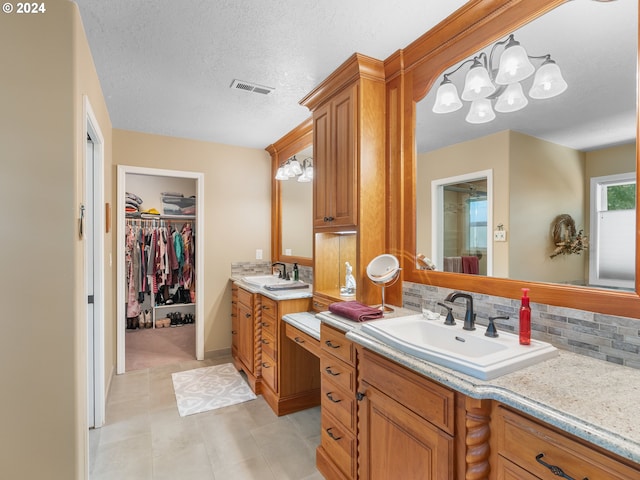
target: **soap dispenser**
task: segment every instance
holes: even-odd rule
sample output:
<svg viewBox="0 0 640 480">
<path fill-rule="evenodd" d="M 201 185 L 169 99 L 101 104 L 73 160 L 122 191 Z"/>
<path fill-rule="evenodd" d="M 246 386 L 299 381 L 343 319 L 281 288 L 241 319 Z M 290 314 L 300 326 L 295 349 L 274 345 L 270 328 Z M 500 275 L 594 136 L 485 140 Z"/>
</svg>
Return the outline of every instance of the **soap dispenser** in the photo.
<svg viewBox="0 0 640 480">
<path fill-rule="evenodd" d="M 521 305 L 519 313 L 519 343 L 522 345 L 530 345 L 531 329 L 531 309 L 529 303 L 529 299 L 528 295 L 529 289 L 527 288 L 522 288 L 523 294 L 521 300 Z"/>
<path fill-rule="evenodd" d="M 299 281 L 299 273 L 298 264 L 296 263 L 294 263 L 293 270 L 293 280 L 295 281 Z"/>
</svg>

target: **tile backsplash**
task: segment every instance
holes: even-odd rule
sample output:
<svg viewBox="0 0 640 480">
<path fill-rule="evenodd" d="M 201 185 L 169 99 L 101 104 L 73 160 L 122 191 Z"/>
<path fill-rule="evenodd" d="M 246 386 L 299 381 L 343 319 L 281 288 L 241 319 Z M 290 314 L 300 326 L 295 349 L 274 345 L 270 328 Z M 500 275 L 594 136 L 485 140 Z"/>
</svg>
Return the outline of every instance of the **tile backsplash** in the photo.
<svg viewBox="0 0 640 480">
<path fill-rule="evenodd" d="M 247 262 L 232 262 L 231 267 L 231 277 L 239 277 L 255 275 L 263 275 L 272 273 L 272 261 L 249 261 Z M 313 284 L 313 267 L 299 266 L 299 279 L 306 283 Z M 287 262 L 286 266 L 287 272 L 293 272 L 293 264 Z"/>
<path fill-rule="evenodd" d="M 568 308 L 535 303 L 535 289 L 528 294 L 531 298 L 531 316 L 532 338 L 550 343 L 559 348 L 614 363 L 640 369 L 640 319 L 608 315 Z M 487 326 L 489 316 L 509 316 L 509 320 L 495 320 L 496 327 L 500 330 L 518 333 L 518 316 L 520 300 L 470 292 L 474 300 L 474 310 L 477 314 L 477 326 Z M 417 311 L 421 311 L 421 299 L 426 298 L 441 301 L 454 290 L 409 282 L 403 282 L 403 307 Z M 458 319 L 464 318 L 465 304 L 455 302 L 454 306 L 454 316 Z"/>
</svg>

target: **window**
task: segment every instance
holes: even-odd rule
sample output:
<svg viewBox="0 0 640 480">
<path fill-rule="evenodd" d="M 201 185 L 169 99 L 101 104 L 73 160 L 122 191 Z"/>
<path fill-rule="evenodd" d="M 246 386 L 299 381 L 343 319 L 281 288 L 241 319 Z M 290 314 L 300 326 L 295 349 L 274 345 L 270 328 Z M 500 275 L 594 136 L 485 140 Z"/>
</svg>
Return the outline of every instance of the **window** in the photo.
<svg viewBox="0 0 640 480">
<path fill-rule="evenodd" d="M 634 289 L 635 285 L 635 225 L 636 183 L 635 174 L 632 172 L 627 174 L 613 175 L 601 177 L 595 177 L 591 179 L 591 222 L 589 264 L 589 281 L 591 285 L 600 286 Z"/>
</svg>

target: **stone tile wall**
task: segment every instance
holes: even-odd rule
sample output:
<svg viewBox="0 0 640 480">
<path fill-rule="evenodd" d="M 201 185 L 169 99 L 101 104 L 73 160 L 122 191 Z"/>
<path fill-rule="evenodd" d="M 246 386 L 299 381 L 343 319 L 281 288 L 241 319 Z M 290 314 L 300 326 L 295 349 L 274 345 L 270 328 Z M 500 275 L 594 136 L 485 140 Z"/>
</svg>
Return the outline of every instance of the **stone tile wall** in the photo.
<svg viewBox="0 0 640 480">
<path fill-rule="evenodd" d="M 232 262 L 231 267 L 231 276 L 236 277 L 271 274 L 272 272 L 272 261 L 257 261 L 243 262 Z M 299 279 L 306 283 L 313 284 L 313 268 L 311 267 L 299 266 Z M 293 263 L 287 263 L 286 266 L 287 272 L 293 273 Z"/>
<path fill-rule="evenodd" d="M 550 343 L 559 348 L 610 362 L 635 368 L 640 368 L 640 319 L 614 316 L 567 308 L 535 303 L 535 290 L 528 293 L 531 298 L 531 316 L 532 338 Z M 474 300 L 474 310 L 477 314 L 477 324 L 480 329 L 487 326 L 489 316 L 510 316 L 509 320 L 495 320 L 496 327 L 500 330 L 518 333 L 518 314 L 521 300 L 517 300 L 471 292 Z M 409 282 L 403 282 L 403 307 L 421 312 L 421 299 L 426 298 L 442 301 L 453 290 L 449 289 Z M 456 301 L 453 312 L 456 319 L 464 319 L 465 303 Z"/>
</svg>

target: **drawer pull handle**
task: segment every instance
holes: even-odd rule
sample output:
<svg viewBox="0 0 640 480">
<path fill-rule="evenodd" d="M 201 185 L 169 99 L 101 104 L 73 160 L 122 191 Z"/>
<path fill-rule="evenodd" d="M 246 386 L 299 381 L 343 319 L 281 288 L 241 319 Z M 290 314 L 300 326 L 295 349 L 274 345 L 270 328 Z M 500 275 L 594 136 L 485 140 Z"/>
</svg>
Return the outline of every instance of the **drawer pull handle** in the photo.
<svg viewBox="0 0 640 480">
<path fill-rule="evenodd" d="M 268 340 L 264 339 L 262 339 L 262 343 L 266 345 L 268 345 L 270 342 Z"/>
<path fill-rule="evenodd" d="M 264 305 L 261 307 L 265 310 L 269 310 L 271 308 L 268 306 Z"/>
<path fill-rule="evenodd" d="M 269 323 L 265 322 L 263 322 L 260 324 L 264 327 L 269 327 Z"/>
<path fill-rule="evenodd" d="M 573 478 L 565 474 L 563 470 L 559 466 L 551 465 L 543 461 L 544 453 L 540 453 L 535 457 L 537 462 L 548 468 L 553 474 L 562 478 L 569 480 L 574 480 Z M 583 480 L 589 480 L 585 476 Z"/>
<path fill-rule="evenodd" d="M 305 343 L 304 339 L 303 339 L 299 337 L 295 337 L 294 341 L 300 344 L 301 344 Z"/>
<path fill-rule="evenodd" d="M 335 349 L 341 348 L 340 347 L 340 345 L 334 345 L 330 340 L 326 340 L 325 343 L 328 347 Z"/>
<path fill-rule="evenodd" d="M 340 399 L 337 399 L 337 400 L 333 398 L 332 393 L 334 392 L 329 392 L 325 394 L 327 395 L 326 396 L 331 402 L 335 403 L 339 403 L 343 400 Z"/>
<path fill-rule="evenodd" d="M 327 428 L 326 431 L 330 438 L 337 441 L 341 439 L 343 437 L 338 437 L 334 435 L 331 431 L 333 427 L 329 427 L 331 428 Z"/>
<path fill-rule="evenodd" d="M 338 373 L 333 372 L 331 369 L 331 367 L 326 367 L 325 370 L 329 375 L 334 376 L 338 376 L 340 375 L 339 371 Z"/>
<path fill-rule="evenodd" d="M 262 368 L 270 368 L 272 367 L 268 364 L 263 362 L 262 364 Z"/>
<path fill-rule="evenodd" d="M 251 314 L 250 313 L 246 313 L 245 316 L 246 318 L 250 318 L 251 316 Z"/>
</svg>

